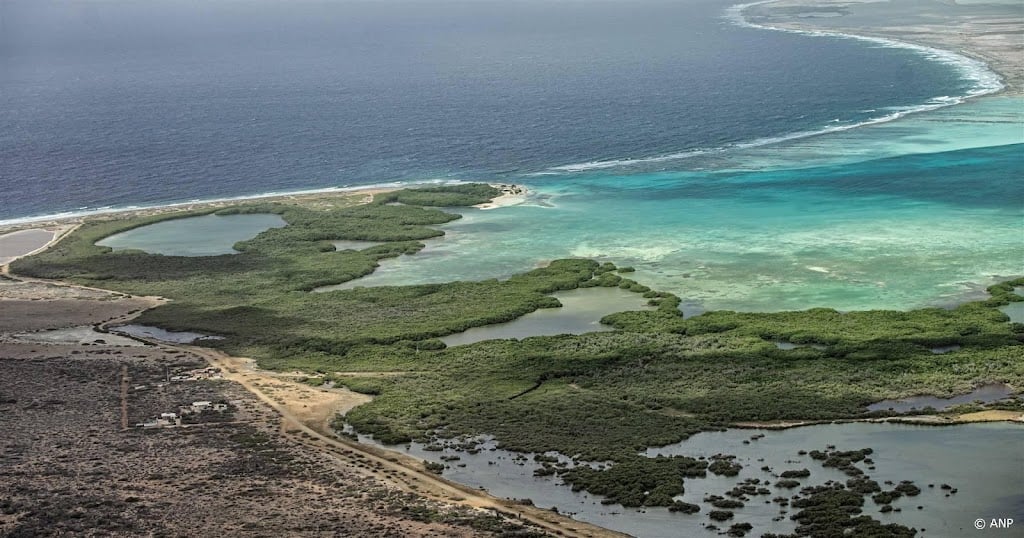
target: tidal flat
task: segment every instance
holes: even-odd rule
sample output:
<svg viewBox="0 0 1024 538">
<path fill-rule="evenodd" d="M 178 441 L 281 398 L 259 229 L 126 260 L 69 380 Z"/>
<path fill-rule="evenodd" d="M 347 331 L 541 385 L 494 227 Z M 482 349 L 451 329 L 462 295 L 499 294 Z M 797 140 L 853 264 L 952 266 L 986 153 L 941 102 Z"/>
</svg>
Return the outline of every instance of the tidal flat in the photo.
<svg viewBox="0 0 1024 538">
<path fill-rule="evenodd" d="M 134 337 L 139 337 L 174 343 L 192 343 L 197 341 L 222 339 L 223 337 L 184 331 L 169 331 L 156 327 L 134 324 L 113 326 L 111 330 L 118 333 Z"/>
<path fill-rule="evenodd" d="M 988 384 L 980 386 L 968 393 L 944 398 L 932 396 L 914 396 L 893 400 L 885 400 L 873 403 L 866 408 L 870 411 L 887 411 L 895 413 L 903 413 L 928 409 L 943 411 L 958 405 L 971 404 L 986 404 L 1006 399 L 1013 399 L 1016 392 L 1013 387 L 1003 384 Z"/>
<path fill-rule="evenodd" d="M 1018 425 L 1004 423 L 970 424 L 944 427 L 869 423 L 847 423 L 809 426 L 778 431 L 746 429 L 699 433 L 680 443 L 644 450 L 643 458 L 685 456 L 713 461 L 716 456 L 729 455 L 739 471 L 731 477 L 712 473 L 684 480 L 685 491 L 673 499 L 699 506 L 701 510 L 690 515 L 655 506 L 624 507 L 564 482 L 560 471 L 581 464 L 601 468 L 607 464 L 578 462 L 555 453 L 516 453 L 498 448 L 493 440 L 482 439 L 480 443 L 455 443 L 444 445 L 415 443 L 388 447 L 443 466 L 443 477 L 486 490 L 493 495 L 529 503 L 542 508 L 552 508 L 581 520 L 637 536 L 655 538 L 700 535 L 713 520 L 709 518 L 715 496 L 731 500 L 733 517 L 722 528 L 741 522 L 751 523 L 756 537 L 764 533 L 791 534 L 799 524 L 788 517 L 799 510 L 788 506 L 801 489 L 830 481 L 845 483 L 851 478 L 843 470 L 823 466 L 809 454 L 813 451 L 826 451 L 829 445 L 838 450 L 872 449 L 868 463 L 859 464 L 865 475 L 887 490 L 908 479 L 921 490 L 919 494 L 902 496 L 890 503 L 877 503 L 867 497 L 862 513 L 885 523 L 898 523 L 920 530 L 920 536 L 955 538 L 969 532 L 976 517 L 992 518 L 1004 514 L 1018 514 L 1023 497 L 1018 487 L 1023 478 L 1018 456 L 1005 448 L 1020 444 L 1024 430 Z M 794 487 L 780 487 L 780 476 L 787 471 L 810 470 Z M 727 493 L 755 480 L 768 492 L 731 496 Z M 361 442 L 375 443 L 374 439 L 363 436 Z M 544 467 L 560 469 L 548 474 Z"/>
</svg>

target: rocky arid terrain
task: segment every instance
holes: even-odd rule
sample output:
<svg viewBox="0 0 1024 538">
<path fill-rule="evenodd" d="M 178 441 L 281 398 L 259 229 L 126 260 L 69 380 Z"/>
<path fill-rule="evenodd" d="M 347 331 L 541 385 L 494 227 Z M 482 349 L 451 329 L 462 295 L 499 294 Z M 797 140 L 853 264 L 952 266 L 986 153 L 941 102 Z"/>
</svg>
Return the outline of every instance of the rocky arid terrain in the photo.
<svg viewBox="0 0 1024 538">
<path fill-rule="evenodd" d="M 105 295 L 101 292 L 4 280 L 0 284 L 0 483 L 0 536 L 533 536 L 542 535 L 488 511 L 433 502 L 387 484 L 373 462 L 356 463 L 313 448 L 282 432 L 278 414 L 236 383 L 214 376 L 171 382 L 169 378 L 207 368 L 206 360 L 192 354 L 97 332 L 88 339 L 88 325 L 118 318 L 145 306 L 143 299 Z M 183 415 L 195 402 L 210 402 L 211 409 Z M 164 413 L 168 424 L 146 428 Z M 73 327 L 67 334 L 52 330 Z"/>
</svg>

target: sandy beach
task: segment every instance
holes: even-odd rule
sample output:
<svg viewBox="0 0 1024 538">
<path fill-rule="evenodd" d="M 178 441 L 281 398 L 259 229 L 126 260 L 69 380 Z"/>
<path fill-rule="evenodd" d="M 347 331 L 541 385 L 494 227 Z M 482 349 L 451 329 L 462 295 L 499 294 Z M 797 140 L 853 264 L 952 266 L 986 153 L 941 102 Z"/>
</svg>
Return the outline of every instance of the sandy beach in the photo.
<svg viewBox="0 0 1024 538">
<path fill-rule="evenodd" d="M 494 209 L 522 204 L 526 201 L 529 192 L 524 186 L 513 184 L 491 184 L 491 186 L 500 190 L 501 194 L 493 199 L 489 202 L 475 205 L 476 208 L 486 210 Z"/>
<path fill-rule="evenodd" d="M 1002 77 L 1005 93 L 1020 95 L 1024 90 L 1024 19 L 1019 1 L 1011 0 L 963 3 L 932 0 L 894 0 L 888 1 L 858 0 L 778 0 L 750 6 L 743 10 L 743 17 L 752 24 L 802 31 L 824 31 L 890 39 L 950 51 L 982 61 Z"/>
<path fill-rule="evenodd" d="M 311 190 L 292 193 L 269 194 L 191 202 L 162 204 L 146 207 L 89 211 L 82 214 L 20 219 L 8 224 L 0 224 L 0 266 L 45 246 L 50 240 L 63 234 L 70 227 L 88 220 L 116 220 L 175 212 L 182 212 L 225 207 L 250 202 L 300 202 L 309 207 L 333 207 L 342 204 L 370 203 L 375 195 L 410 187 L 429 185 L 425 184 L 410 183 L 402 186 L 389 187 L 369 186 L 364 188 Z M 524 186 L 513 184 L 490 184 L 502 193 L 490 202 L 473 206 L 481 209 L 492 209 L 522 204 L 530 193 Z M 48 233 L 49 237 L 43 238 L 44 233 Z"/>
<path fill-rule="evenodd" d="M 0 224 L 0 235 L 22 230 L 39 229 L 49 229 L 78 224 L 87 220 L 117 220 L 127 218 L 214 208 L 221 208 L 248 202 L 301 202 L 311 207 L 316 207 L 320 201 L 326 207 L 332 207 L 340 203 L 368 203 L 375 195 L 396 190 L 402 187 L 385 187 L 369 186 L 365 188 L 312 190 L 289 193 L 279 193 L 191 202 L 161 204 L 146 207 L 89 211 L 81 214 L 21 219 L 8 224 Z"/>
</svg>

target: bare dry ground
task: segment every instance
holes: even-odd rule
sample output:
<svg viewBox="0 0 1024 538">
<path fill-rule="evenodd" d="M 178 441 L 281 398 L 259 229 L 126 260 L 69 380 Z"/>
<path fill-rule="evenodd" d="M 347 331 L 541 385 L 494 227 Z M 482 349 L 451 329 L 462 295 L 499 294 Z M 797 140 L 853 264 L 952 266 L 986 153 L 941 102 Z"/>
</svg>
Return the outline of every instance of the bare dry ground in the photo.
<svg viewBox="0 0 1024 538">
<path fill-rule="evenodd" d="M 93 324 L 114 320 L 154 306 L 160 302 L 157 298 L 139 297 L 129 297 L 114 293 L 35 282 L 23 282 L 0 277 L 0 332 L 9 333 L 55 329 Z"/>
<path fill-rule="evenodd" d="M 86 344 L 19 341 L 13 334 L 126 320 L 156 301 L 95 290 L 5 279 L 0 282 L 0 461 L 0 536 L 114 535 L 191 536 L 432 536 L 445 537 L 542 535 L 491 511 L 429 500 L 411 490 L 395 487 L 388 478 L 393 472 L 378 462 L 313 445 L 306 433 L 285 431 L 278 411 L 230 379 L 168 382 L 170 374 L 209 366 L 203 356 L 170 346 Z M 303 421 L 324 429 L 326 418 L 365 401 L 365 397 L 344 391 L 323 390 L 254 375 L 269 395 L 287 403 Z M 144 428 L 134 426 L 196 401 L 227 402 L 230 410 L 188 416 L 180 427 Z M 240 359 L 231 367 L 245 367 Z"/>
<path fill-rule="evenodd" d="M 160 348 L 114 348 L 0 343 L 0 365 L 4 373 L 0 389 L 0 431 L 6 432 L 0 444 L 0 534 L 15 536 L 128 533 L 133 535 L 192 536 L 244 535 L 251 536 L 309 535 L 314 536 L 463 536 L 492 534 L 473 528 L 480 514 L 429 503 L 372 479 L 369 470 L 347 465 L 280 435 L 275 414 L 236 384 L 226 381 L 184 382 L 155 386 L 164 379 L 164 368 L 194 368 L 206 365 L 195 355 L 169 354 Z M 198 400 L 232 402 L 232 410 L 180 428 L 121 430 L 121 367 L 129 371 L 128 420 L 131 425 Z"/>
</svg>

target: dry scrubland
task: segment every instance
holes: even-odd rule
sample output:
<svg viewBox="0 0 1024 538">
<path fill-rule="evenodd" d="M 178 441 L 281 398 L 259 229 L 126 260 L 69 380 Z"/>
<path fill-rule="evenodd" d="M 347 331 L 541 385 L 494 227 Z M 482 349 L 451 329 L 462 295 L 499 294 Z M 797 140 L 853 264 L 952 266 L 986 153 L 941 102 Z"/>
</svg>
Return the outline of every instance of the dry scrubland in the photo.
<svg viewBox="0 0 1024 538">
<path fill-rule="evenodd" d="M 206 367 L 206 361 L 194 354 L 160 346 L 20 343 L 11 336 L 15 332 L 75 326 L 115 319 L 135 311 L 147 300 L 66 287 L 3 280 L 0 287 L 0 432 L 0 536 L 84 535 L 244 536 L 518 536 L 537 535 L 482 511 L 438 504 L 388 485 L 377 464 L 341 458 L 299 442 L 304 439 L 282 431 L 279 415 L 239 385 L 225 380 L 165 383 L 167 372 Z M 183 427 L 144 429 L 134 425 L 198 400 L 232 402 L 229 411 L 194 417 Z M 122 389 L 126 397 L 128 430 L 122 430 Z"/>
</svg>

